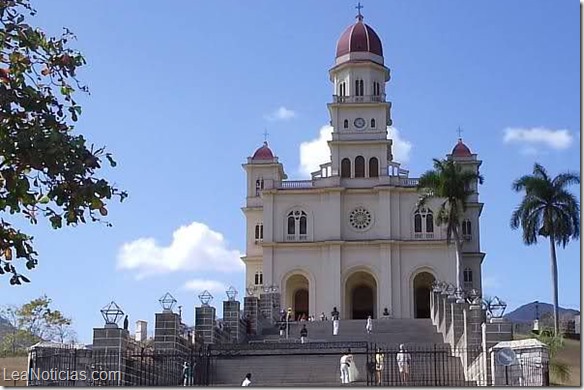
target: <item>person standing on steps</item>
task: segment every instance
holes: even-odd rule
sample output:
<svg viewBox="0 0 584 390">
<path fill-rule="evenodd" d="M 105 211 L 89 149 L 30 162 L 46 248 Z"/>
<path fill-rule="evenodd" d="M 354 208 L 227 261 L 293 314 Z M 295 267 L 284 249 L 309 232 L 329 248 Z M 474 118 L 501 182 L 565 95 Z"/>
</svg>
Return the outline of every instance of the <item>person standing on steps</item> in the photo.
<svg viewBox="0 0 584 390">
<path fill-rule="evenodd" d="M 369 315 L 366 322 L 366 330 L 367 334 L 371 334 L 373 326 L 372 319 L 371 315 Z"/>
<path fill-rule="evenodd" d="M 241 386 L 250 386 L 251 384 L 251 378 L 252 374 L 251 373 L 247 373 L 243 381 Z"/>
<path fill-rule="evenodd" d="M 349 376 L 350 356 L 348 352 L 341 357 L 340 362 L 341 383 L 344 384 L 348 384 L 349 382 Z"/>
<path fill-rule="evenodd" d="M 308 335 L 308 331 L 306 327 L 306 324 L 304 324 L 303 327 L 300 332 L 301 340 L 301 342 L 302 344 L 306 343 L 307 335 Z"/>
<path fill-rule="evenodd" d="M 382 386 L 381 385 L 382 374 L 384 366 L 384 357 L 380 347 L 378 347 L 375 356 L 375 366 L 376 382 L 378 386 Z"/>
<path fill-rule="evenodd" d="M 399 351 L 396 356 L 396 360 L 400 374 L 400 379 L 401 377 L 402 384 L 407 384 L 409 380 L 411 365 L 411 357 L 405 348 L 403 343 L 399 345 Z"/>
<path fill-rule="evenodd" d="M 338 308 L 334 307 L 332 313 L 331 311 L 331 315 L 333 322 L 333 334 L 335 337 L 338 333 L 339 327 L 339 318 L 340 314 L 337 309 Z"/>
</svg>

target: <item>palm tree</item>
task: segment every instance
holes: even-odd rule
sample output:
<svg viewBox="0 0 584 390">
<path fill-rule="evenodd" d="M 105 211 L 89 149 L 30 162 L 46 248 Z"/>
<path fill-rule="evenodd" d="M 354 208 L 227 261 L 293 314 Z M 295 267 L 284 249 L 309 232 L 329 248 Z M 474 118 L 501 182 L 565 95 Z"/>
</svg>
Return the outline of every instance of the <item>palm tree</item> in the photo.
<svg viewBox="0 0 584 390">
<path fill-rule="evenodd" d="M 447 241 L 450 245 L 453 239 L 456 249 L 456 259 L 457 289 L 461 290 L 461 273 L 462 245 L 461 222 L 467 207 L 467 198 L 473 193 L 472 184 L 477 180 L 481 185 L 483 182 L 483 177 L 479 174 L 473 171 L 467 170 L 463 170 L 461 165 L 452 160 L 443 160 L 433 159 L 434 170 L 429 170 L 421 176 L 417 187 L 419 192 L 421 192 L 421 196 L 418 202 L 418 207 L 422 206 L 431 198 L 438 198 L 442 200 L 437 216 L 436 221 L 437 225 L 446 225 Z"/>
<path fill-rule="evenodd" d="M 557 335 L 559 329 L 558 294 L 558 282 L 556 244 L 561 244 L 564 248 L 570 240 L 579 238 L 580 230 L 580 224 L 579 220 L 580 208 L 579 203 L 575 196 L 567 190 L 567 186 L 580 183 L 580 176 L 574 173 L 561 173 L 552 179 L 541 164 L 535 163 L 532 175 L 525 175 L 516 180 L 513 184 L 513 189 L 517 192 L 525 191 L 525 195 L 518 207 L 513 212 L 510 225 L 514 230 L 521 226 L 523 230 L 523 240 L 526 245 L 536 244 L 538 236 L 549 238 L 551 254 L 551 263 L 554 309 L 554 330 Z"/>
</svg>

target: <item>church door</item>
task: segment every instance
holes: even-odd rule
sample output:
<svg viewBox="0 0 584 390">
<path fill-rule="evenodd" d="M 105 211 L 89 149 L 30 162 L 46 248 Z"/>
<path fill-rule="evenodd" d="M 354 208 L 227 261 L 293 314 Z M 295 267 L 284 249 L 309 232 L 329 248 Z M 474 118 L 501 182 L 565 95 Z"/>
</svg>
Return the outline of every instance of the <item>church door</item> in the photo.
<svg viewBox="0 0 584 390">
<path fill-rule="evenodd" d="M 434 278 L 430 273 L 426 272 L 420 272 L 414 279 L 414 314 L 415 318 L 430 318 L 430 299 L 431 285 L 434 280 Z"/>
<path fill-rule="evenodd" d="M 295 292 L 294 297 L 294 313 L 297 319 L 304 315 L 308 318 L 309 312 L 309 295 L 307 289 L 300 289 Z"/>
<path fill-rule="evenodd" d="M 374 319 L 374 293 L 372 288 L 366 285 L 361 285 L 354 288 L 352 294 L 352 319 L 366 319 L 370 314 Z"/>
</svg>

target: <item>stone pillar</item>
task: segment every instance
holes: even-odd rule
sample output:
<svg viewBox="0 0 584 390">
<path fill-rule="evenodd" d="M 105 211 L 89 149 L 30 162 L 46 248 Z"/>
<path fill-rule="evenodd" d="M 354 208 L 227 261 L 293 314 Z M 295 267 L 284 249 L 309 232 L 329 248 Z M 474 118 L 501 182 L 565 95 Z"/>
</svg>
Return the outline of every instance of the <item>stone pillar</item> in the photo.
<svg viewBox="0 0 584 390">
<path fill-rule="evenodd" d="M 175 353 L 185 353 L 187 349 L 187 340 L 182 332 L 181 319 L 179 314 L 169 311 L 165 311 L 161 313 L 155 313 L 154 347 L 155 351 L 165 351 Z"/>
<path fill-rule="evenodd" d="M 261 327 L 259 324 L 259 314 L 260 316 L 259 307 L 259 299 L 254 296 L 249 296 L 244 298 L 244 318 L 248 323 L 248 328 L 246 332 L 248 334 L 253 335 L 261 333 Z"/>
<path fill-rule="evenodd" d="M 434 298 L 435 294 L 432 289 L 430 292 L 430 316 L 432 324 L 435 325 L 435 303 Z"/>
<path fill-rule="evenodd" d="M 240 327 L 243 326 L 240 320 L 241 315 L 240 310 L 240 302 L 236 300 L 229 300 L 223 302 L 223 320 L 229 332 L 230 337 L 230 341 L 236 343 L 242 342 L 241 335 L 242 333 Z"/>
<path fill-rule="evenodd" d="M 209 305 L 204 305 L 195 308 L 195 332 L 201 335 L 203 340 L 204 344 L 213 344 L 215 340 L 214 339 L 215 331 L 216 309 Z"/>
<path fill-rule="evenodd" d="M 483 311 L 480 305 L 475 305 L 471 304 L 463 309 L 463 317 L 464 331 L 466 339 L 467 359 L 466 357 L 467 366 L 470 366 L 478 356 L 482 345 L 482 327 Z"/>
<path fill-rule="evenodd" d="M 446 340 L 447 329 L 446 324 L 446 319 L 447 315 L 446 310 L 446 304 L 447 294 L 441 293 L 439 295 L 439 313 L 440 321 L 438 329 L 441 334 L 443 335 L 443 339 Z"/>
<path fill-rule="evenodd" d="M 452 346 L 455 348 L 460 347 L 465 347 L 460 342 L 463 335 L 465 326 L 464 321 L 464 317 L 463 313 L 464 309 L 467 305 L 466 303 L 460 303 L 452 302 L 451 305 L 452 322 L 453 336 L 453 342 Z"/>
<path fill-rule="evenodd" d="M 490 318 L 492 319 L 487 323 L 485 327 L 486 345 L 486 350 L 488 350 L 495 345 L 500 342 L 505 341 L 509 341 L 513 340 L 513 324 L 503 319 Z"/>
<path fill-rule="evenodd" d="M 259 303 L 260 311 L 265 318 L 273 325 L 279 320 L 280 302 L 280 293 L 276 292 L 269 292 L 260 294 L 260 301 Z"/>
<path fill-rule="evenodd" d="M 133 383 L 128 382 L 127 366 L 130 343 L 129 331 L 115 326 L 107 325 L 103 328 L 94 328 L 93 339 L 92 366 L 110 371 L 116 371 L 121 374 L 113 380 L 108 380 L 99 383 L 103 386 L 113 386 L 132 385 Z"/>
<path fill-rule="evenodd" d="M 444 319 L 445 327 L 445 342 L 451 345 L 454 345 L 453 336 L 452 322 L 453 318 L 452 313 L 452 305 L 456 301 L 451 297 L 446 297 L 444 302 L 445 306 L 445 321 Z"/>
</svg>

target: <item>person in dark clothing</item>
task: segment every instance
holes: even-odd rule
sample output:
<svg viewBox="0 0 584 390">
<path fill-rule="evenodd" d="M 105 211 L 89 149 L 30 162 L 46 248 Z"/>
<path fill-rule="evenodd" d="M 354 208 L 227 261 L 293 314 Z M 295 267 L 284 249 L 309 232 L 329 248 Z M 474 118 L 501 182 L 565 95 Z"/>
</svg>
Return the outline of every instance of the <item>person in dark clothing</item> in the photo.
<svg viewBox="0 0 584 390">
<path fill-rule="evenodd" d="M 129 324 L 128 315 L 126 315 L 124 321 L 123 326 L 124 330 L 128 330 Z"/>
<path fill-rule="evenodd" d="M 308 333 L 308 331 L 305 324 L 304 323 L 303 327 L 300 332 L 301 339 L 301 343 L 304 344 L 306 341 Z"/>
</svg>

